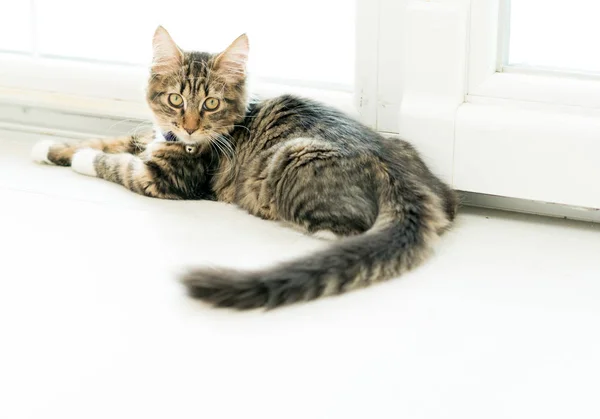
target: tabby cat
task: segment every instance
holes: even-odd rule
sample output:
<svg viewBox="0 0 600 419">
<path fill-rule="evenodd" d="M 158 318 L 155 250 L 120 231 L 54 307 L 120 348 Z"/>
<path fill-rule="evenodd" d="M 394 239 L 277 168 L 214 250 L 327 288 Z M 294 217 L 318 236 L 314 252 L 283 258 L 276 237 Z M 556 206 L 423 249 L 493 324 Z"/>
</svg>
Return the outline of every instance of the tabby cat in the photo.
<svg viewBox="0 0 600 419">
<path fill-rule="evenodd" d="M 153 40 L 154 57 L 147 90 L 147 101 L 155 117 L 155 131 L 145 135 L 84 141 L 77 143 L 44 141 L 37 144 L 33 152 L 36 161 L 71 167 L 77 172 L 118 183 L 141 195 L 167 199 L 211 199 L 235 204 L 257 216 L 297 226 L 310 234 L 334 236 L 342 240 L 332 242 L 327 250 L 265 270 L 251 271 L 199 269 L 190 271 L 183 279 L 190 295 L 218 306 L 240 309 L 269 308 L 341 293 L 394 277 L 418 265 L 429 255 L 434 240 L 452 224 L 457 208 L 457 198 L 454 191 L 431 173 L 411 145 L 401 140 L 385 138 L 339 111 L 311 100 L 288 95 L 258 102 L 249 101 L 246 83 L 246 65 L 249 47 L 246 35 L 239 36 L 223 53 L 183 52 L 164 28 L 158 27 Z"/>
</svg>

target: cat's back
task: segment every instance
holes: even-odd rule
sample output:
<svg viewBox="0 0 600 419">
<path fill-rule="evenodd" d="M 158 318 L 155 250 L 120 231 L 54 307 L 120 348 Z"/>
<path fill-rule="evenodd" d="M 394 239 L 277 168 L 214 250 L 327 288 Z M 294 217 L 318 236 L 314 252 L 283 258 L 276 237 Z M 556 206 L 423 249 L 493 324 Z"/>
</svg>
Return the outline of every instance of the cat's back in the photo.
<svg viewBox="0 0 600 419">
<path fill-rule="evenodd" d="M 374 152 L 380 149 L 382 145 L 382 137 L 374 131 L 347 114 L 328 105 L 307 98 L 286 94 L 251 104 L 244 124 L 253 132 L 253 141 L 264 143 L 271 145 L 300 137 L 305 138 L 314 138 L 339 147 L 341 151 Z"/>
</svg>

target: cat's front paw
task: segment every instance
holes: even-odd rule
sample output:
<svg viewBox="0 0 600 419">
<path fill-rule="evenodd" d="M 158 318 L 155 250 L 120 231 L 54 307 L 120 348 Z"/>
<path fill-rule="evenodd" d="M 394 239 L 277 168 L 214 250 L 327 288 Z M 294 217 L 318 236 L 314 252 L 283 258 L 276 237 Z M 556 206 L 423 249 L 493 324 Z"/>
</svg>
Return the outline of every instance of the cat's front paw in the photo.
<svg viewBox="0 0 600 419">
<path fill-rule="evenodd" d="M 49 155 L 51 147 L 59 143 L 53 140 L 41 140 L 36 143 L 33 148 L 31 152 L 31 157 L 34 162 L 42 164 L 53 164 L 53 162 L 49 159 Z"/>
<path fill-rule="evenodd" d="M 97 177 L 97 172 L 95 166 L 95 161 L 98 156 L 103 153 L 101 151 L 89 148 L 85 148 L 77 151 L 73 156 L 72 160 L 71 167 L 75 172 L 89 176 Z"/>
</svg>

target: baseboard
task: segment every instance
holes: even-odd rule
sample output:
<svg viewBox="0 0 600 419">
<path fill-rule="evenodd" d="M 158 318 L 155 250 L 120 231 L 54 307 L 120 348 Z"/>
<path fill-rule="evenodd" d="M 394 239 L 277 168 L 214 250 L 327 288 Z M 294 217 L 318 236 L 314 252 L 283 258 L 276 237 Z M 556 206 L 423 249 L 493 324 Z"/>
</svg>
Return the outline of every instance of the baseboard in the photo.
<svg viewBox="0 0 600 419">
<path fill-rule="evenodd" d="M 101 136 L 118 136 L 136 132 L 143 129 L 151 128 L 151 122 L 149 118 L 140 117 L 118 117 L 111 115 L 95 115 L 83 113 L 78 113 L 61 109 L 53 109 L 42 106 L 35 106 L 19 104 L 0 103 L 0 128 L 9 130 L 73 138 L 87 138 Z"/>
<path fill-rule="evenodd" d="M 460 191 L 463 205 L 476 207 L 496 209 L 529 214 L 533 214 L 558 218 L 582 221 L 600 223 L 600 209 L 575 207 L 561 204 L 533 201 L 515 198 Z"/>
</svg>

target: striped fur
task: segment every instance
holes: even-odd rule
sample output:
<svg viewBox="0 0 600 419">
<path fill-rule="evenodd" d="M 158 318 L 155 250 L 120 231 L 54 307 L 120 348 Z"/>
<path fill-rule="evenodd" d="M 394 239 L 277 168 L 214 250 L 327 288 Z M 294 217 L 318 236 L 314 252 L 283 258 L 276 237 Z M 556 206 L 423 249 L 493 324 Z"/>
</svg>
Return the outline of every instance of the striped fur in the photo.
<svg viewBox="0 0 600 419">
<path fill-rule="evenodd" d="M 48 162 L 62 166 L 70 166 L 74 156 L 80 150 L 92 149 L 101 151 L 93 161 L 97 177 L 120 184 L 137 193 L 152 197 L 167 199 L 216 199 L 210 185 L 210 172 L 218 168 L 218 157 L 207 144 L 190 145 L 179 142 L 156 141 L 153 133 L 141 136 L 135 135 L 113 139 L 102 139 L 79 142 L 57 142 L 50 146 L 47 157 Z"/>
<path fill-rule="evenodd" d="M 182 279 L 192 296 L 217 306 L 244 309 L 274 307 L 341 293 L 397 276 L 421 263 L 430 254 L 433 243 L 451 224 L 456 214 L 457 198 L 454 191 L 432 174 L 411 145 L 399 139 L 387 139 L 337 110 L 311 100 L 288 95 L 249 104 L 246 91 L 245 62 L 247 55 L 247 38 L 241 36 L 222 54 L 181 52 L 161 27 L 155 36 L 155 57 L 148 89 L 148 102 L 155 115 L 157 131 L 146 136 L 87 142 L 80 144 L 58 144 L 51 147 L 47 159 L 59 165 L 69 165 L 74 153 L 83 148 L 100 149 L 93 162 L 97 176 L 121 184 L 138 193 L 159 198 L 184 199 L 213 199 L 238 205 L 256 216 L 297 226 L 307 233 L 330 232 L 343 239 L 332 243 L 327 250 L 262 271 L 251 272 L 230 270 L 193 269 Z M 176 109 L 167 100 L 174 92 L 182 96 L 185 106 Z M 202 104 L 209 97 L 219 99 L 220 107 L 208 112 Z"/>
</svg>

